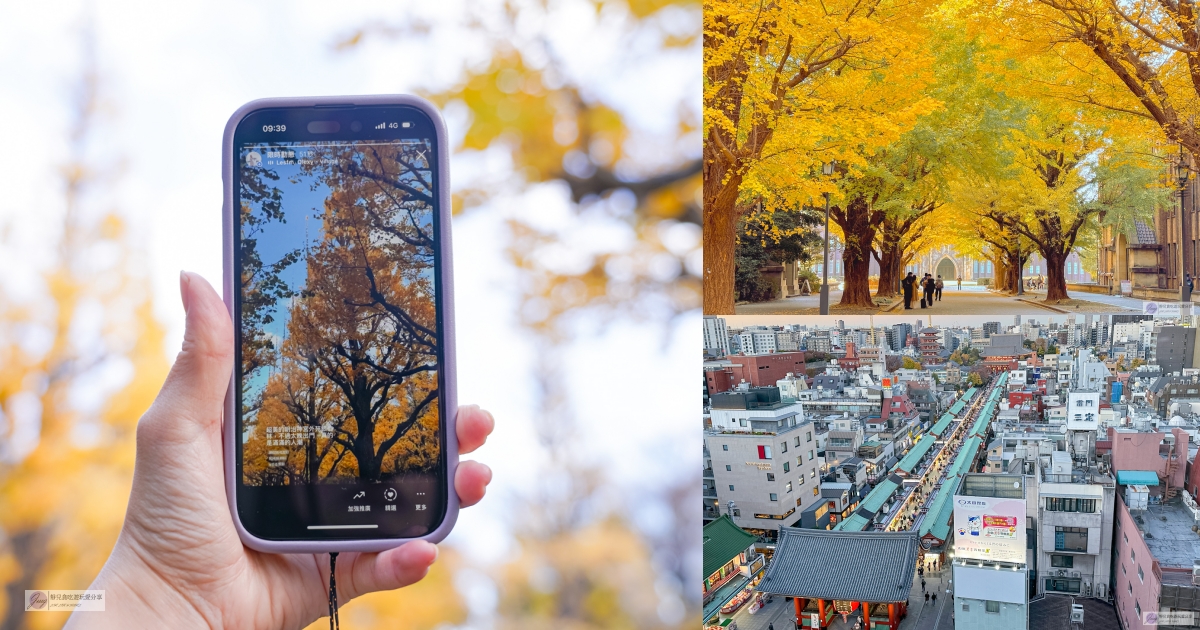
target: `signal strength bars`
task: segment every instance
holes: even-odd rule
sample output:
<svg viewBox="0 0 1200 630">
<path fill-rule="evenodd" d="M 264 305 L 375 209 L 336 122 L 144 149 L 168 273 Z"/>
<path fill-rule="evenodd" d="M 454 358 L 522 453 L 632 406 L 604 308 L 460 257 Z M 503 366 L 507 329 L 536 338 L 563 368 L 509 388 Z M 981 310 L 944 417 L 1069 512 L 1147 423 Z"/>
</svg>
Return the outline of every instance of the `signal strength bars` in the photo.
<svg viewBox="0 0 1200 630">
<path fill-rule="evenodd" d="M 386 128 L 386 123 L 381 123 L 375 126 L 376 131 L 377 130 L 384 129 Z"/>
</svg>

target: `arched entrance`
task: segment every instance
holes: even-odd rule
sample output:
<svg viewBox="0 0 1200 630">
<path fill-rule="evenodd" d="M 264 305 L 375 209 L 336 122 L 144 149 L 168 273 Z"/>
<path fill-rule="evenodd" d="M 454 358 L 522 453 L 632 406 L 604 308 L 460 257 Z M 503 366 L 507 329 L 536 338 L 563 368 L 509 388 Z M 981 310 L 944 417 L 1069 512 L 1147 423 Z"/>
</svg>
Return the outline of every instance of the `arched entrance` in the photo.
<svg viewBox="0 0 1200 630">
<path fill-rule="evenodd" d="M 940 275 L 944 282 L 948 283 L 954 281 L 958 277 L 957 272 L 957 265 L 948 257 L 944 257 L 939 263 L 936 268 L 935 275 Z"/>
</svg>

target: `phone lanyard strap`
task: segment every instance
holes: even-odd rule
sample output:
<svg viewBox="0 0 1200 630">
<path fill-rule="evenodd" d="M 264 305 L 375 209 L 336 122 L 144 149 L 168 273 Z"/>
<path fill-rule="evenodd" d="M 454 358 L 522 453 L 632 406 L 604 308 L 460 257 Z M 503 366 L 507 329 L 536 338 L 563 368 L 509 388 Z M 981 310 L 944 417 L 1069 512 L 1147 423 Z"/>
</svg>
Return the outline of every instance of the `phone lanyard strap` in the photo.
<svg viewBox="0 0 1200 630">
<path fill-rule="evenodd" d="M 338 609 L 335 574 L 336 574 L 336 561 L 338 553 L 333 551 L 330 555 L 330 575 L 328 599 L 330 624 L 330 630 L 339 630 Z"/>
</svg>

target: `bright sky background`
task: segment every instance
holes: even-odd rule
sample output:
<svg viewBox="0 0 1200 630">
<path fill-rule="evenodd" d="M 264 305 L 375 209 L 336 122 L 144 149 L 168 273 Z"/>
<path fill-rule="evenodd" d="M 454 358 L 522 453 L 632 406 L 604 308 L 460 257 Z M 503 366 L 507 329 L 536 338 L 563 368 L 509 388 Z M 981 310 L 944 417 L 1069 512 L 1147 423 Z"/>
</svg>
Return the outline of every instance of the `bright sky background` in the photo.
<svg viewBox="0 0 1200 630">
<path fill-rule="evenodd" d="M 92 3 L 106 107 L 103 140 L 94 149 L 121 178 L 100 211 L 119 209 L 146 248 L 146 269 L 155 289 L 157 315 L 169 328 L 168 349 L 173 356 L 181 340 L 183 320 L 177 292 L 179 270 L 197 271 L 219 288 L 221 273 L 221 134 L 229 115 L 244 102 L 265 96 L 394 93 L 453 79 L 472 44 L 454 32 L 434 33 L 428 45 L 374 42 L 351 52 L 334 52 L 333 43 L 356 28 L 394 13 L 395 2 L 116 2 Z M 460 400 L 479 403 L 495 412 L 499 429 L 478 456 L 496 472 L 489 501 L 464 513 L 450 541 L 488 559 L 499 560 L 507 548 L 505 495 L 531 486 L 542 462 L 532 424 L 532 354 L 526 332 L 514 324 L 515 276 L 503 253 L 506 218 L 532 215 L 577 240 L 597 221 L 572 215 L 563 186 L 541 186 L 522 198 L 501 199 L 454 222 Z M 580 339 L 567 350 L 567 373 L 587 459 L 604 463 L 626 504 L 621 507 L 641 521 L 651 521 L 661 507 L 644 501 L 663 479 L 694 477 L 700 465 L 699 314 L 695 313 L 667 322 L 613 322 L 598 336 Z M 40 245 L 52 237 L 63 207 L 56 167 L 66 159 L 69 99 L 80 69 L 80 30 L 87 5 L 79 2 L 0 3 L 0 115 L 7 137 L 0 159 L 0 225 L 14 231 L 16 246 L 0 252 L 0 281 L 18 294 L 35 291 L 34 272 L 52 254 Z M 681 96 L 693 95 L 698 118 L 700 96 L 699 47 L 626 69 L 613 62 L 620 53 L 593 24 L 596 14 L 566 1 L 569 8 L 552 20 L 554 38 L 570 43 L 563 62 L 644 130 L 669 134 Z M 486 156 L 452 163 L 452 182 L 506 166 L 505 160 Z M 464 9 L 461 0 L 440 0 L 421 9 L 453 16 Z M 463 116 L 448 112 L 450 135 L 461 139 Z"/>
</svg>

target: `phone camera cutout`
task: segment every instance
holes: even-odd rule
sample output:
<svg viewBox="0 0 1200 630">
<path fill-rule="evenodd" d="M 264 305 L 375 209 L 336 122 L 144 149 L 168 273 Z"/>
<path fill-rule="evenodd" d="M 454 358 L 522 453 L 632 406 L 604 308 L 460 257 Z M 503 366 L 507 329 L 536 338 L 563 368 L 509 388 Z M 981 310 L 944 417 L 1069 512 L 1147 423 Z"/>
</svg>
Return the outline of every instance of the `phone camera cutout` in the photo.
<svg viewBox="0 0 1200 630">
<path fill-rule="evenodd" d="M 358 121 L 353 121 L 350 126 L 351 132 L 359 132 L 362 128 L 362 124 Z"/>
</svg>

